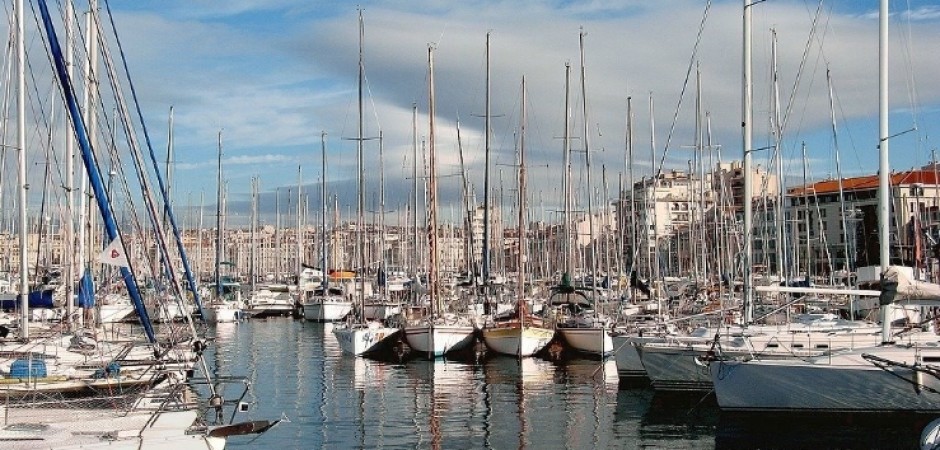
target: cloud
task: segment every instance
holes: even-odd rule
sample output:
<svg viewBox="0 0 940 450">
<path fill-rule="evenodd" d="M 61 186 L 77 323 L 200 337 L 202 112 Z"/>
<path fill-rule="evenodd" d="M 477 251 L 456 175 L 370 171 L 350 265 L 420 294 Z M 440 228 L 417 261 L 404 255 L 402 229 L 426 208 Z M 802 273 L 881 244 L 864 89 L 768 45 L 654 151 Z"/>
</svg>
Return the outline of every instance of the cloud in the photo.
<svg viewBox="0 0 940 450">
<path fill-rule="evenodd" d="M 706 7 L 702 1 L 570 0 L 364 1 L 365 41 L 364 137 L 374 138 L 382 130 L 386 188 L 390 205 L 411 199 L 413 165 L 412 104 L 417 104 L 418 167 L 423 167 L 422 141 L 428 140 L 427 93 L 428 43 L 435 43 L 436 146 L 441 175 L 458 173 L 460 147 L 463 151 L 467 175 L 478 200 L 483 196 L 486 77 L 484 47 L 486 33 L 490 31 L 491 174 L 494 188 L 512 189 L 520 128 L 521 78 L 527 76 L 527 121 L 526 148 L 532 196 L 541 194 L 546 208 L 557 202 L 565 118 L 565 63 L 570 63 L 570 136 L 573 149 L 583 149 L 587 127 L 596 187 L 600 188 L 600 169 L 606 167 L 610 186 L 625 166 L 625 129 L 627 96 L 633 100 L 635 177 L 647 176 L 666 150 L 666 168 L 685 168 L 696 142 L 707 134 L 695 132 L 696 95 L 710 120 L 706 139 L 720 148 L 723 161 L 741 158 L 741 2 L 721 0 L 711 2 L 698 53 L 692 58 L 693 44 Z M 145 1 L 111 6 L 156 149 L 165 146 L 167 108 L 174 105 L 175 167 L 182 172 L 214 168 L 218 133 L 222 131 L 226 170 L 232 198 L 246 194 L 250 177 L 260 176 L 266 191 L 296 184 L 296 167 L 302 165 L 304 181 L 320 179 L 320 133 L 325 130 L 328 159 L 327 180 L 346 196 L 355 192 L 359 170 L 356 137 L 358 133 L 358 33 L 356 5 L 328 1 L 240 0 L 230 2 L 166 0 L 157 9 Z M 790 111 L 783 139 L 784 160 L 801 160 L 800 144 L 807 141 L 814 174 L 833 173 L 827 67 L 831 73 L 844 173 L 875 172 L 872 152 L 877 141 L 871 119 L 877 111 L 877 24 L 854 2 L 826 4 L 813 40 L 808 39 L 816 5 L 784 0 L 753 6 L 755 146 L 762 147 L 772 143 L 771 27 L 777 30 L 777 65 L 780 111 Z M 893 32 L 892 73 L 892 130 L 905 130 L 918 123 L 918 132 L 895 138 L 892 163 L 903 168 L 925 158 L 940 105 L 940 59 L 932 58 L 932 44 L 940 40 L 936 5 L 921 5 L 904 12 L 911 20 L 903 42 Z M 369 199 L 379 190 L 379 141 L 363 142 L 363 171 Z M 176 177 L 176 192 L 214 192 L 215 177 Z M 580 80 L 579 32 L 583 29 L 588 127 L 583 126 Z M 460 193 L 460 179 L 448 175 L 440 180 L 441 190 Z M 574 154 L 575 172 L 584 172 L 584 152 Z M 457 145 L 457 116 L 460 120 L 461 142 Z M 696 68 L 700 74 L 700 90 L 695 87 Z M 44 61 L 42 53 L 33 53 L 33 61 Z"/>
<path fill-rule="evenodd" d="M 246 165 L 269 164 L 276 164 L 292 162 L 296 162 L 296 158 L 292 156 L 276 154 L 269 154 L 265 155 L 244 155 L 227 158 L 222 159 L 223 171 L 227 167 L 231 166 Z M 218 161 L 202 161 L 194 163 L 177 163 L 174 167 L 179 170 L 190 170 L 212 168 L 217 167 Z"/>
</svg>

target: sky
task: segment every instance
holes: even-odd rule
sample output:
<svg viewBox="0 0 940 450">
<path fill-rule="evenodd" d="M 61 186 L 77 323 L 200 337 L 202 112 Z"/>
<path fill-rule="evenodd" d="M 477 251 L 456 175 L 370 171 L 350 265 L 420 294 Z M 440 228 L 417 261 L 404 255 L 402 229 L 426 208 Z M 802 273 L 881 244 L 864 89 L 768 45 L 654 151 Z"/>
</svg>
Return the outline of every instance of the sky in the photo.
<svg viewBox="0 0 940 450">
<path fill-rule="evenodd" d="M 574 177 L 580 203 L 586 203 L 588 154 L 592 186 L 599 200 L 615 198 L 619 182 L 651 175 L 653 158 L 664 170 L 688 168 L 698 138 L 709 144 L 705 162 L 741 160 L 742 1 L 536 0 L 482 1 L 401 0 L 348 2 L 276 0 L 110 0 L 110 7 L 154 147 L 165 156 L 169 109 L 173 108 L 174 157 L 171 184 L 177 209 L 202 203 L 208 211 L 215 206 L 218 139 L 221 132 L 228 210 L 234 224 L 247 219 L 251 177 L 260 178 L 262 210 L 268 223 L 275 208 L 274 192 L 280 192 L 282 212 L 299 181 L 314 210 L 319 210 L 322 133 L 327 151 L 327 192 L 336 196 L 344 217 L 356 208 L 357 162 L 359 8 L 363 18 L 364 138 L 381 135 L 387 209 L 393 224 L 411 198 L 414 104 L 419 152 L 428 140 L 428 58 L 434 48 L 435 146 L 444 219 L 455 219 L 461 189 L 459 148 L 463 149 L 467 175 L 479 202 L 483 197 L 487 33 L 490 41 L 491 192 L 508 204 L 515 195 L 516 157 L 521 134 L 522 78 L 526 80 L 525 148 L 531 216 L 550 220 L 561 201 L 566 68 L 570 64 L 570 132 Z M 871 174 L 877 170 L 878 30 L 877 1 L 770 0 L 753 5 L 754 147 L 763 148 L 775 142 L 770 125 L 779 110 L 782 169 L 790 185 L 808 179 Z M 940 1 L 892 1 L 890 67 L 891 161 L 893 171 L 927 165 L 937 144 L 933 134 L 940 117 Z M 376 210 L 380 176 L 379 140 L 362 141 L 366 210 Z M 632 106 L 633 159 L 628 165 L 626 133 L 628 97 Z M 756 151 L 755 162 L 768 168 L 772 152 Z M 702 114 L 708 131 L 696 132 L 696 101 Z M 773 81 L 772 34 L 776 34 L 776 96 Z M 834 107 L 830 107 L 827 69 L 830 74 Z M 40 53 L 31 63 L 46 62 Z"/>
</svg>

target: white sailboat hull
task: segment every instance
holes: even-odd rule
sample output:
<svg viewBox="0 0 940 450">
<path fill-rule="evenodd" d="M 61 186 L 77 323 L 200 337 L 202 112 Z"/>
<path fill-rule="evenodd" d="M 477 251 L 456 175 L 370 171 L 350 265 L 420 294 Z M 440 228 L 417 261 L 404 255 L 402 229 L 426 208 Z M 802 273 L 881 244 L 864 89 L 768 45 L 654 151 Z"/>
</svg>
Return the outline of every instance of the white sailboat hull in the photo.
<svg viewBox="0 0 940 450">
<path fill-rule="evenodd" d="M 624 378 L 637 377 L 647 377 L 647 373 L 640 356 L 637 347 L 650 342 L 664 342 L 663 338 L 655 336 L 647 336 L 629 335 L 625 334 L 612 336 L 615 360 L 619 376 Z"/>
<path fill-rule="evenodd" d="M 352 302 L 346 300 L 341 298 L 313 298 L 303 305 L 303 313 L 306 320 L 322 322 L 334 322 L 339 321 L 346 317 L 352 310 Z"/>
<path fill-rule="evenodd" d="M 606 328 L 595 327 L 575 328 L 563 328 L 559 327 L 558 330 L 562 335 L 567 343 L 574 349 L 581 352 L 604 356 L 608 356 L 612 353 L 614 348 L 612 339 Z"/>
<path fill-rule="evenodd" d="M 674 345 L 646 345 L 639 347 L 638 352 L 644 369 L 654 388 L 658 390 L 681 391 L 695 391 L 710 390 L 712 386 L 711 377 L 707 364 L 701 360 L 709 348 L 705 343 L 703 346 L 698 348 Z"/>
<path fill-rule="evenodd" d="M 290 293 L 285 291 L 278 292 L 262 289 L 252 293 L 247 302 L 246 308 L 246 312 L 250 317 L 284 316 L 292 314 L 294 309 L 294 300 Z"/>
<path fill-rule="evenodd" d="M 204 311 L 206 315 L 206 321 L 210 323 L 224 323 L 237 322 L 241 317 L 242 309 L 236 306 L 228 303 L 221 303 L 219 304 L 211 304 L 204 308 Z"/>
<path fill-rule="evenodd" d="M 414 351 L 425 354 L 431 357 L 439 357 L 451 352 L 455 352 L 467 348 L 473 343 L 475 328 L 471 326 L 455 325 L 423 325 L 404 328 L 406 342 Z"/>
<path fill-rule="evenodd" d="M 554 336 L 554 331 L 549 329 L 537 327 L 524 327 L 517 324 L 512 326 L 487 328 L 483 329 L 483 339 L 488 349 L 500 354 L 521 357 L 526 357 L 537 353 L 547 346 Z"/>
<path fill-rule="evenodd" d="M 825 330 L 806 332 L 788 332 L 786 327 L 775 331 L 770 326 L 762 333 L 751 336 L 735 336 L 723 337 L 719 345 L 714 345 L 711 339 L 703 337 L 678 338 L 669 342 L 657 343 L 642 346 L 639 350 L 643 364 L 654 388 L 658 390 L 690 390 L 705 391 L 713 389 L 712 378 L 704 359 L 710 351 L 723 360 L 737 359 L 786 360 L 797 361 L 801 358 L 811 358 L 835 352 L 842 352 L 853 348 L 873 346 L 880 340 L 880 335 L 867 325 L 854 328 Z M 933 336 L 923 333 L 914 333 L 909 336 L 913 343 L 935 340 Z M 805 330 L 807 328 L 794 323 L 793 329 Z"/>
<path fill-rule="evenodd" d="M 934 391 L 940 389 L 940 381 L 934 377 L 896 366 L 879 367 L 861 357 L 863 353 L 910 365 L 940 358 L 940 349 L 933 347 L 908 348 L 897 346 L 885 346 L 857 350 L 829 358 L 815 358 L 812 362 L 785 361 L 714 362 L 709 366 L 719 406 L 727 410 L 774 411 L 884 412 L 895 411 L 922 412 L 940 412 L 940 395 Z"/>
<path fill-rule="evenodd" d="M 333 327 L 333 333 L 343 352 L 350 355 L 359 356 L 373 352 L 389 344 L 394 338 L 400 330 L 399 329 L 370 324 L 366 326 L 361 325 L 343 326 Z"/>
</svg>

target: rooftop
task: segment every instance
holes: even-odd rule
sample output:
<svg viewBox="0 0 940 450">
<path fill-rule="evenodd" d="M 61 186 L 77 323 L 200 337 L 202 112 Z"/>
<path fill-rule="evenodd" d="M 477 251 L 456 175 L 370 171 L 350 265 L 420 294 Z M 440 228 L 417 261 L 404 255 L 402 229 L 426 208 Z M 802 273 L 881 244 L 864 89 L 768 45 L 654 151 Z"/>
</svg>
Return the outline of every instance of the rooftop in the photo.
<svg viewBox="0 0 940 450">
<path fill-rule="evenodd" d="M 939 185 L 937 173 L 932 170 L 919 169 L 891 174 L 889 182 L 891 186 L 897 186 L 917 184 L 932 185 Z M 818 194 L 839 193 L 839 179 L 821 181 L 804 186 L 795 187 L 788 189 L 788 194 L 792 196 L 801 196 L 813 193 Z M 873 190 L 878 188 L 878 175 L 873 175 L 859 177 L 847 178 L 842 179 L 842 190 L 847 191 Z"/>
</svg>

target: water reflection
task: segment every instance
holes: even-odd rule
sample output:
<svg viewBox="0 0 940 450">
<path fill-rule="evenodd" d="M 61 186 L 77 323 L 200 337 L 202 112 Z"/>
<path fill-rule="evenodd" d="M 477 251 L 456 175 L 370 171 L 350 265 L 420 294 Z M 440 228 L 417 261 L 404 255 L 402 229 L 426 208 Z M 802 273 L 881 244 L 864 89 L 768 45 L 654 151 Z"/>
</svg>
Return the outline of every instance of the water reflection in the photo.
<svg viewBox="0 0 940 450">
<path fill-rule="evenodd" d="M 936 416 L 898 413 L 880 414 L 867 414 L 847 413 L 843 414 L 821 413 L 805 414 L 783 413 L 726 413 L 721 415 L 718 429 L 715 434 L 715 446 L 722 449 L 787 447 L 792 448 L 919 448 L 918 440 L 923 429 Z"/>
<path fill-rule="evenodd" d="M 642 447 L 671 448 L 844 447 L 912 447 L 922 428 L 934 417 L 875 423 L 861 419 L 827 424 L 818 420 L 791 426 L 794 418 L 747 420 L 750 415 L 736 416 L 720 413 L 712 397 L 699 395 L 666 395 L 654 392 L 645 385 L 619 386 L 614 361 L 579 359 L 552 361 L 538 358 L 484 357 L 479 360 L 433 360 L 381 361 L 343 356 L 329 325 L 283 319 L 272 319 L 216 328 L 218 345 L 205 356 L 217 375 L 247 375 L 252 381 L 255 407 L 244 420 L 278 418 L 282 413 L 291 419 L 258 438 L 238 437 L 230 439 L 229 448 L 435 448 L 450 449 L 505 448 L 509 449 Z"/>
</svg>

